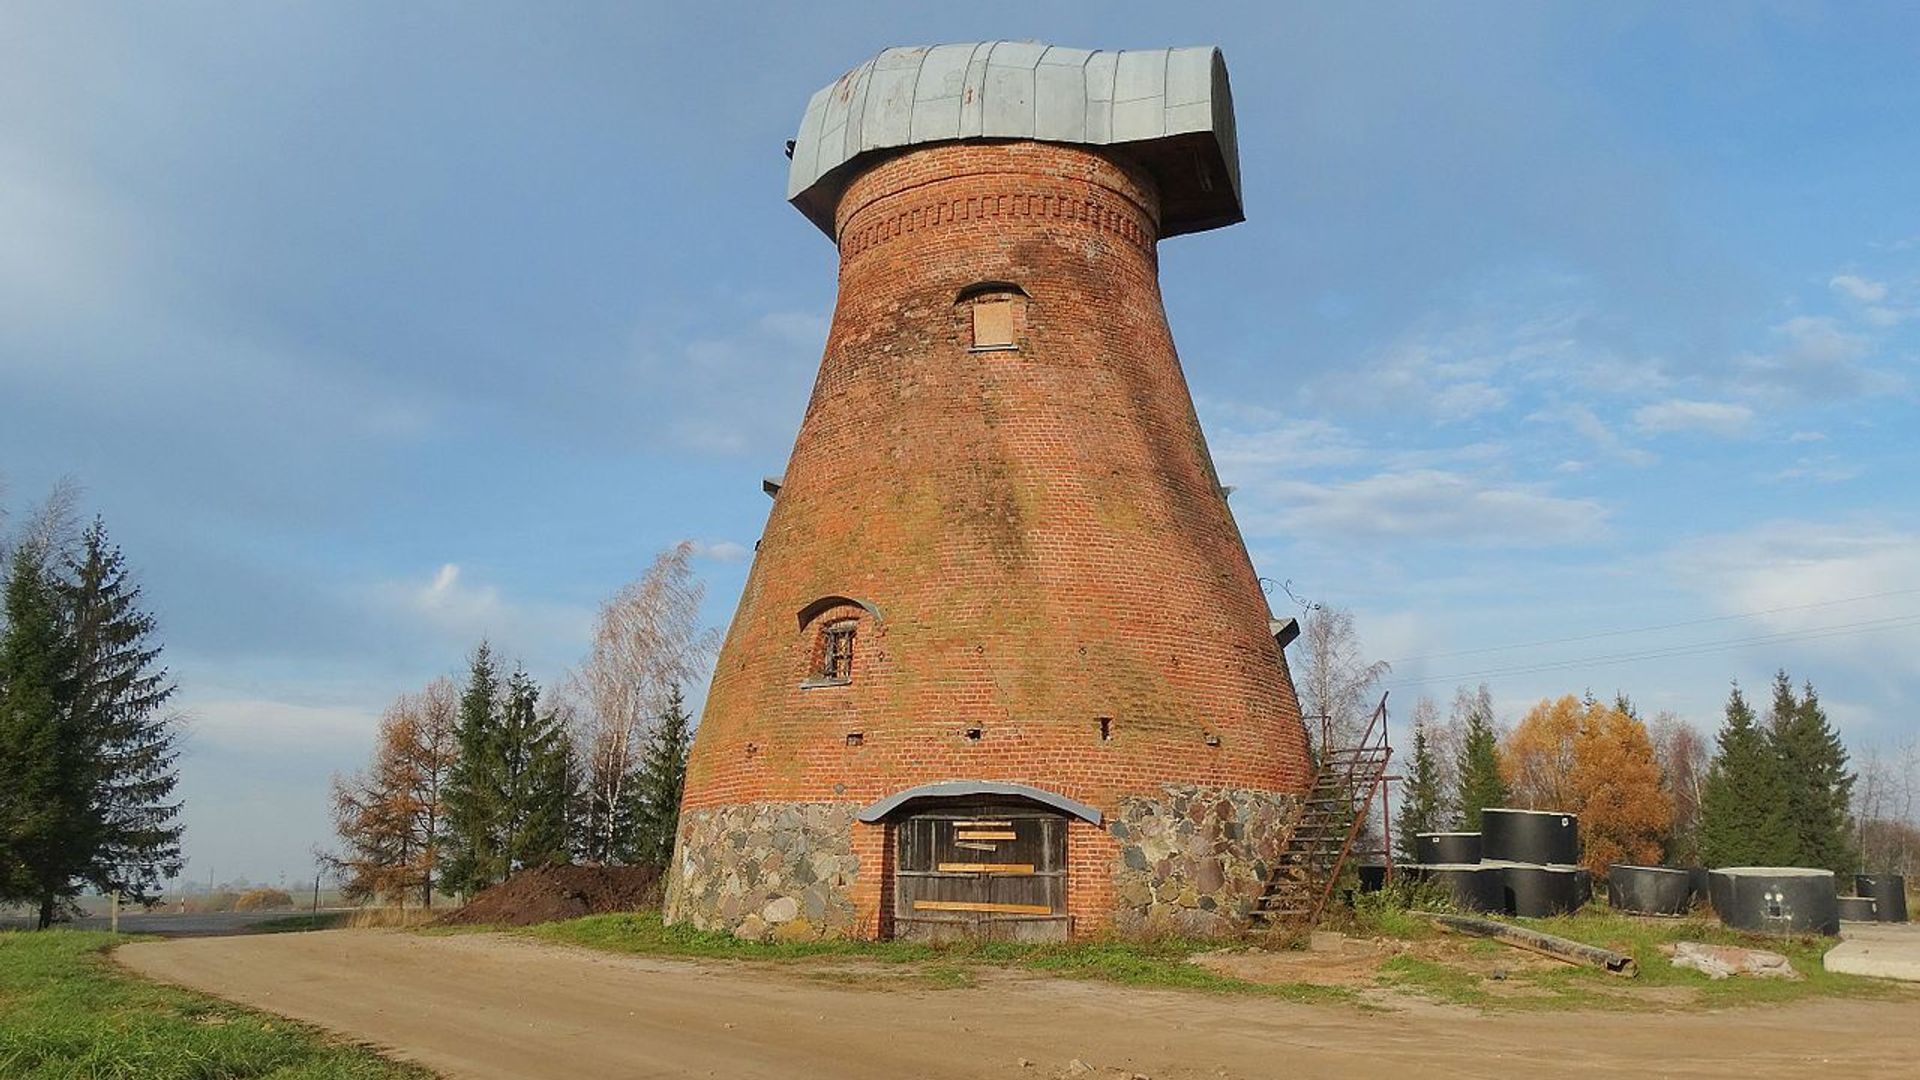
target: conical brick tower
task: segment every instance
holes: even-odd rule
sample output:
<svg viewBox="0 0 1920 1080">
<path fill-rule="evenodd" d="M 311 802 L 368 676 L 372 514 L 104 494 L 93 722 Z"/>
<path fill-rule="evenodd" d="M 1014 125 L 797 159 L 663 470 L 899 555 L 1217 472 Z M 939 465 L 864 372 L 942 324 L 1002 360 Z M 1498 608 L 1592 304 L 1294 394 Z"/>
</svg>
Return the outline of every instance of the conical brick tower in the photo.
<svg viewBox="0 0 1920 1080">
<path fill-rule="evenodd" d="M 1213 48 L 1104 53 L 1004 43 L 887 50 L 813 96 L 793 149 L 790 199 L 840 247 L 839 296 L 819 374 L 757 554 L 715 671 L 690 764 L 668 900 L 668 918 L 753 936 L 1060 937 L 1117 928 L 1223 931 L 1243 922 L 1311 778 L 1300 712 L 1266 602 L 1212 466 L 1167 325 L 1157 278 L 1158 240 L 1242 220 L 1225 63 Z"/>
</svg>

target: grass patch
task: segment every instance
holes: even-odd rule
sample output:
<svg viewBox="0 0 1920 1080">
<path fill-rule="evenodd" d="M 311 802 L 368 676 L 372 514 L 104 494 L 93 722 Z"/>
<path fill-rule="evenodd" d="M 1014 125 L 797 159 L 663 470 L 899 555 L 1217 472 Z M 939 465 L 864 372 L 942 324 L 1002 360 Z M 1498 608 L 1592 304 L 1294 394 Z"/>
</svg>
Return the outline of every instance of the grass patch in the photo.
<svg viewBox="0 0 1920 1080">
<path fill-rule="evenodd" d="M 1062 977 L 1138 986 L 1257 995 L 1297 1001 L 1350 1002 L 1357 999 L 1350 990 L 1299 983 L 1277 985 L 1251 982 L 1214 973 L 1191 962 L 1193 955 L 1217 948 L 1219 943 L 1169 939 L 1141 942 L 1110 940 L 1039 944 L 968 942 L 939 945 L 892 941 L 873 942 L 839 939 L 792 942 L 748 942 L 726 934 L 665 925 L 655 912 L 598 915 L 514 931 L 536 939 L 625 954 L 774 963 L 841 960 L 914 966 L 930 986 L 970 986 L 979 967 L 1002 967 Z"/>
<path fill-rule="evenodd" d="M 0 932 L 0 1076 L 22 1080 L 238 1080 L 262 1076 L 282 1080 L 422 1080 L 431 1074 L 383 1059 L 369 1050 L 336 1042 L 312 1028 L 194 993 L 146 981 L 116 970 L 103 953 L 111 945 L 134 939 L 97 932 L 56 930 L 41 932 Z"/>
<path fill-rule="evenodd" d="M 1891 982 L 1827 972 L 1821 960 L 1833 939 L 1810 936 L 1785 938 L 1737 931 L 1704 919 L 1654 919 L 1627 916 L 1592 906 L 1579 913 L 1551 918 L 1501 920 L 1635 957 L 1639 976 L 1628 980 L 1585 966 L 1520 962 L 1525 953 L 1513 951 L 1516 962 L 1499 987 L 1485 974 L 1440 960 L 1408 956 L 1396 957 L 1381 966 L 1380 983 L 1442 1001 L 1488 1009 L 1590 1008 L 1620 1010 L 1725 1007 L 1782 1003 L 1821 997 L 1892 998 L 1919 996 L 1910 989 Z M 1681 940 L 1768 950 L 1785 955 L 1803 978 L 1796 981 L 1742 977 L 1714 980 L 1699 972 L 1675 967 L 1661 947 Z M 1457 938 L 1461 953 L 1482 967 L 1510 948 L 1490 940 Z"/>
</svg>

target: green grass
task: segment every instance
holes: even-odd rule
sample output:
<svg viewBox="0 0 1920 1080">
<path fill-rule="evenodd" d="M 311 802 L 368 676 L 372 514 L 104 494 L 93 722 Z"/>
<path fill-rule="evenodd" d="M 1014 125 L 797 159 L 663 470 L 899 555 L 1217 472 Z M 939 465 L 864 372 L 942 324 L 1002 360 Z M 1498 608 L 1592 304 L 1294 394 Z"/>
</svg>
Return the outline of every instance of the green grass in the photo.
<svg viewBox="0 0 1920 1080">
<path fill-rule="evenodd" d="M 1168 988 L 1265 996 L 1297 1001 L 1350 1002 L 1357 999 L 1351 991 L 1302 983 L 1264 984 L 1222 976 L 1190 962 L 1194 954 L 1218 948 L 1218 943 L 1170 939 L 1141 942 L 1111 940 L 1050 944 L 975 942 L 935 945 L 893 941 L 871 942 L 840 939 L 797 942 L 748 942 L 726 934 L 695 930 L 683 925 L 668 926 L 653 912 L 593 916 L 526 928 L 516 932 L 542 940 L 625 954 L 790 964 L 802 961 L 841 960 L 909 966 L 930 986 L 971 986 L 977 969 L 988 967 L 1010 968 L 1066 978 L 1100 981 L 1130 986 Z"/>
<path fill-rule="evenodd" d="M 1818 937 L 1779 937 L 1739 932 L 1706 920 L 1634 918 L 1593 907 L 1579 913 L 1547 919 L 1507 920 L 1550 934 L 1631 955 L 1639 968 L 1632 980 L 1587 967 L 1557 964 L 1546 968 L 1522 959 L 1527 953 L 1512 951 L 1516 961 L 1500 988 L 1485 974 L 1459 966 L 1408 956 L 1396 957 L 1381 967 L 1381 984 L 1443 1001 L 1487 1009 L 1599 1008 L 1620 1010 L 1724 1007 L 1781 1003 L 1820 997 L 1879 998 L 1915 996 L 1911 989 L 1885 981 L 1828 972 L 1820 959 L 1834 941 Z M 1675 967 L 1660 947 L 1680 940 L 1763 949 L 1784 954 L 1803 978 L 1796 981 L 1739 977 L 1713 981 L 1700 972 Z M 1510 947 L 1482 939 L 1465 945 L 1468 954 L 1497 967 L 1497 955 Z"/>
<path fill-rule="evenodd" d="M 103 952 L 109 945 L 134 939 L 97 932 L 55 930 L 43 932 L 0 932 L 0 1077 L 21 1080 L 230 1080 L 258 1077 L 284 1080 L 416 1080 L 431 1074 L 387 1061 L 368 1050 L 335 1042 L 311 1028 L 197 994 L 145 981 L 115 969 Z"/>
</svg>

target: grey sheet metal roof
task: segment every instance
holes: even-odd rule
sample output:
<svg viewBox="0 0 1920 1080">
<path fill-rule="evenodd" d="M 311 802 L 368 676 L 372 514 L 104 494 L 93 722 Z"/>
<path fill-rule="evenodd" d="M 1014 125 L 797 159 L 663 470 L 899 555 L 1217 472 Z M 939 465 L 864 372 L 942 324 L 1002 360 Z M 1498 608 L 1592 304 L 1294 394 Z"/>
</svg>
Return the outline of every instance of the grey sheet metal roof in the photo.
<svg viewBox="0 0 1920 1080">
<path fill-rule="evenodd" d="M 1098 826 L 1102 820 L 1102 813 L 1093 807 L 1047 790 L 1023 784 L 997 781 L 953 780 L 926 784 L 903 790 L 869 805 L 859 812 L 857 819 L 864 823 L 876 823 L 908 803 L 922 799 L 944 799 L 990 795 L 1017 796 L 1048 806 Z"/>
<path fill-rule="evenodd" d="M 1003 40 L 998 42 L 888 48 L 812 95 L 795 141 L 788 184 L 788 200 L 831 237 L 838 197 L 854 173 L 874 156 L 909 146 L 970 139 L 1023 139 L 1114 148 L 1147 168 L 1162 188 L 1164 236 L 1202 230 L 1243 221 L 1233 110 L 1224 59 L 1214 46 L 1101 52 Z"/>
</svg>

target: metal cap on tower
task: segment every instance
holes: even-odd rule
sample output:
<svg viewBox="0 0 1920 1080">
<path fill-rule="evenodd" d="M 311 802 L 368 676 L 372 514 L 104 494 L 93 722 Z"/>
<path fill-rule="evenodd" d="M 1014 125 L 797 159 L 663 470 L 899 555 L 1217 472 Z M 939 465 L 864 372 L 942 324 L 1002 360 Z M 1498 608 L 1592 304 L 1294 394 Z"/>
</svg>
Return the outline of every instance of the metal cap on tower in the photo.
<svg viewBox="0 0 1920 1080">
<path fill-rule="evenodd" d="M 1106 148 L 1147 171 L 1160 190 L 1162 236 L 1200 231 L 1244 221 L 1231 94 L 1224 59 L 1215 46 L 1100 52 L 1005 40 L 1000 42 L 888 48 L 812 95 L 793 146 L 788 188 L 790 202 L 831 237 L 837 201 L 852 176 L 875 160 L 919 145 L 967 140 L 1019 139 Z"/>
</svg>

